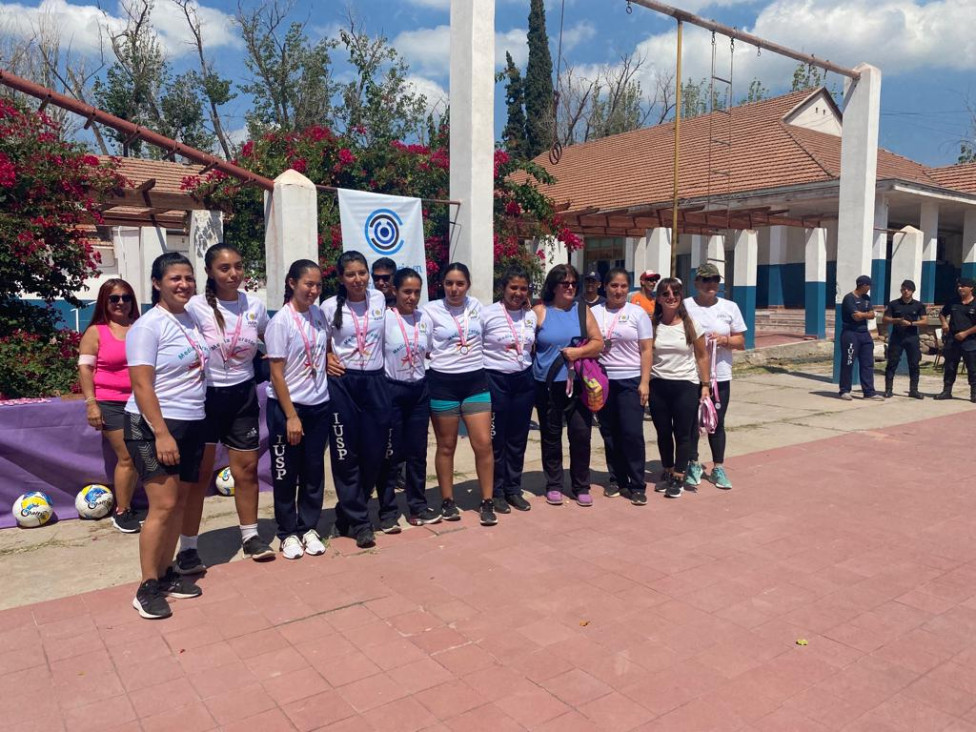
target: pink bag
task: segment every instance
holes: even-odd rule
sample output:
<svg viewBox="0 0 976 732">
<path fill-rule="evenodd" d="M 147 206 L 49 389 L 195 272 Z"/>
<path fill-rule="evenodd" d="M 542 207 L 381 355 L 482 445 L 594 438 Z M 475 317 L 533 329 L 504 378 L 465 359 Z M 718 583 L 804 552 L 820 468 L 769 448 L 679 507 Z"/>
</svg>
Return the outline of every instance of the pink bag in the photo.
<svg viewBox="0 0 976 732">
<path fill-rule="evenodd" d="M 709 335 L 706 339 L 706 344 L 709 349 L 710 363 L 710 395 L 701 400 L 699 408 L 698 419 L 699 433 L 704 436 L 714 433 L 718 425 L 718 416 L 717 409 L 722 408 L 717 384 L 716 369 L 717 341 Z"/>
<path fill-rule="evenodd" d="M 605 404 L 609 389 L 609 381 L 605 369 L 595 358 L 585 358 L 574 362 L 574 368 L 582 383 L 583 389 L 580 398 L 591 412 L 599 412 Z M 567 379 L 567 391 L 571 393 L 573 381 Z"/>
</svg>

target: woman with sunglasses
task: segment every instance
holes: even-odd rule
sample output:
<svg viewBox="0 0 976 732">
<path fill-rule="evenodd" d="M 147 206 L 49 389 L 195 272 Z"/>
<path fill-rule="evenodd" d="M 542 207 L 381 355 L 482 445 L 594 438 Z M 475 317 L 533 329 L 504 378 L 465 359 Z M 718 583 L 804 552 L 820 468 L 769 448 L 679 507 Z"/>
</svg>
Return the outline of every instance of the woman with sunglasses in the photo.
<svg viewBox="0 0 976 732">
<path fill-rule="evenodd" d="M 124 433 L 127 449 L 142 480 L 149 502 L 149 509 L 140 534 L 140 559 L 142 580 L 132 604 L 143 618 L 154 619 L 166 617 L 172 613 L 166 597 L 191 598 L 203 594 L 199 587 L 176 572 L 171 565 L 179 536 L 187 497 L 193 483 L 197 481 L 204 447 L 207 346 L 197 323 L 185 308 L 197 288 L 192 266 L 186 256 L 170 251 L 155 258 L 151 268 L 154 307 L 133 324 L 126 338 L 126 354 L 133 391 L 125 407 Z"/>
<path fill-rule="evenodd" d="M 139 316 L 139 309 L 132 287 L 123 279 L 111 278 L 100 287 L 92 320 L 82 337 L 79 349 L 79 380 L 85 400 L 87 421 L 92 428 L 101 432 L 104 439 L 108 441 L 117 459 L 113 475 L 115 506 L 112 523 L 121 533 L 139 533 L 141 525 L 130 505 L 137 481 L 135 468 L 126 448 L 123 434 L 125 405 L 132 393 L 125 350 L 125 339 L 130 328 Z"/>
<path fill-rule="evenodd" d="M 600 412 L 600 431 L 604 440 L 606 459 L 610 474 L 616 478 L 620 489 L 626 490 L 634 506 L 646 505 L 644 417 L 649 395 L 653 329 L 651 320 L 641 306 L 627 301 L 630 285 L 628 270 L 619 267 L 608 270 L 604 280 L 606 302 L 595 307 L 592 312 L 600 327 L 605 345 L 600 360 L 607 372 L 609 389 L 605 406 Z M 605 495 L 614 495 L 611 489 Z"/>
<path fill-rule="evenodd" d="M 201 478 L 191 491 L 184 514 L 176 567 L 181 574 L 196 574 L 206 570 L 197 550 L 197 538 L 202 517 L 205 495 L 211 481 L 218 441 L 227 447 L 244 557 L 257 561 L 274 560 L 275 552 L 258 534 L 259 483 L 257 474 L 260 413 L 254 377 L 254 359 L 268 322 L 267 308 L 256 297 L 239 289 L 245 277 L 241 253 L 231 244 L 221 243 L 209 247 L 204 256 L 206 277 L 205 294 L 193 296 L 187 308 L 199 323 L 210 352 L 207 369 L 207 443 L 201 469 Z"/>
<path fill-rule="evenodd" d="M 708 394 L 709 366 L 703 329 L 688 313 L 683 300 L 683 285 L 677 278 L 665 278 L 659 283 L 656 294 L 657 301 L 653 318 L 654 331 L 649 406 L 656 433 L 664 473 L 655 489 L 670 498 L 680 497 L 690 454 L 691 433 L 696 427 L 699 404 Z"/>
<path fill-rule="evenodd" d="M 431 367 L 428 373 L 431 401 L 431 419 L 436 439 L 435 468 L 442 499 L 441 513 L 444 521 L 459 521 L 461 516 L 454 499 L 454 460 L 460 423 L 463 418 L 475 457 L 476 470 L 481 496 L 480 523 L 488 527 L 497 523 L 493 502 L 493 457 L 491 437 L 491 398 L 484 368 L 483 335 L 483 307 L 478 300 L 468 295 L 471 281 L 467 265 L 455 262 L 448 265 L 443 278 L 444 297 L 429 304 L 427 311 L 433 323 L 431 359 Z"/>
<path fill-rule="evenodd" d="M 492 416 L 492 443 L 494 459 L 493 500 L 496 513 L 508 514 L 514 508 L 519 511 L 529 511 L 531 506 L 522 495 L 522 474 L 532 408 L 535 400 L 535 386 L 531 370 L 536 328 L 536 314 L 528 309 L 529 291 L 529 275 L 520 266 L 508 270 L 501 279 L 502 299 L 485 309 L 482 317 L 484 326 L 484 365 L 491 396 Z"/>
<path fill-rule="evenodd" d="M 569 443 L 571 486 L 577 504 L 583 507 L 593 506 L 590 491 L 590 450 L 593 415 L 577 396 L 582 388 L 572 367 L 577 359 L 598 357 L 605 346 L 598 323 L 578 294 L 579 275 L 570 264 L 558 264 L 547 274 L 541 297 L 542 302 L 532 308 L 537 320 L 536 355 L 531 368 L 536 386 L 536 407 L 540 425 L 542 460 L 546 481 L 546 502 L 552 505 L 562 505 L 564 491 L 562 432 L 565 424 Z M 583 319 L 586 331 L 581 333 L 579 308 L 585 308 Z M 567 393 L 567 382 L 573 379 L 572 395 Z M 585 339 L 585 345 L 579 345 Z"/>
<path fill-rule="evenodd" d="M 689 315 L 703 327 L 706 334 L 706 343 L 716 342 L 716 362 L 710 365 L 716 376 L 720 403 L 716 405 L 718 420 L 715 432 L 708 437 L 713 463 L 712 472 L 706 477 L 717 487 L 724 490 L 732 489 L 732 485 L 724 469 L 726 438 L 724 424 L 729 402 L 732 373 L 733 350 L 742 350 L 745 346 L 744 334 L 747 328 L 738 305 L 734 302 L 717 296 L 721 278 L 718 268 L 713 263 L 704 263 L 697 270 L 695 280 L 696 293 L 694 297 L 685 298 L 684 304 Z M 704 466 L 699 460 L 699 431 L 696 425 L 692 430 L 689 463 L 685 480 L 685 488 L 694 491 L 700 483 L 704 472 Z"/>
</svg>

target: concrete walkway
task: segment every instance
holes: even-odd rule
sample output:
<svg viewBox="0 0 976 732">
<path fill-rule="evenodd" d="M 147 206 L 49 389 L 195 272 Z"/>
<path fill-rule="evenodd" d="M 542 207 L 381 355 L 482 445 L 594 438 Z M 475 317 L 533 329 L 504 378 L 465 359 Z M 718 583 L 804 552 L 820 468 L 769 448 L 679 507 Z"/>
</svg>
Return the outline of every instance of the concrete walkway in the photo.
<svg viewBox="0 0 976 732">
<path fill-rule="evenodd" d="M 0 699 L 6 699 L 0 729 L 347 729 L 870 730 L 976 729 L 976 496 L 971 487 L 973 406 L 963 401 L 840 402 L 822 375 L 785 373 L 740 376 L 735 381 L 730 412 L 733 492 L 707 486 L 673 501 L 655 494 L 645 508 L 597 493 L 594 508 L 550 507 L 533 495 L 531 513 L 502 516 L 498 527 L 484 529 L 468 511 L 461 522 L 379 537 L 377 549 L 360 553 L 350 539 L 333 540 L 325 557 L 259 565 L 236 560 L 213 567 L 202 581 L 203 598 L 175 603 L 172 619 L 141 621 L 130 606 L 137 571 L 134 540 L 95 523 L 66 522 L 44 531 L 1 531 L 4 611 L 0 612 Z M 231 559 L 236 535 L 230 502 L 211 499 L 201 553 L 209 563 Z M 469 449 L 459 448 L 460 504 L 472 508 Z M 525 479 L 531 492 L 541 491 L 537 445 L 532 444 Z M 938 380 L 925 379 L 922 391 L 936 392 Z M 42 596 L 63 598 L 26 605 Z"/>
</svg>

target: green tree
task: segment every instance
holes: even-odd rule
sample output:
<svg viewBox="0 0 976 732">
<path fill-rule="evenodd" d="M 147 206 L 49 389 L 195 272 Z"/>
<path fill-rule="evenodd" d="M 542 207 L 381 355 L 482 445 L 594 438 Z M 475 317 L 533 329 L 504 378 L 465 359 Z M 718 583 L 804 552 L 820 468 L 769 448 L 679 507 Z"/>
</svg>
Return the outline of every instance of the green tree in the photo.
<svg viewBox="0 0 976 732">
<path fill-rule="evenodd" d="M 688 119 L 706 114 L 708 111 L 708 105 L 709 85 L 704 77 L 696 83 L 690 76 L 687 81 L 682 84 L 681 93 L 681 114 L 683 119 Z"/>
<path fill-rule="evenodd" d="M 746 96 L 739 102 L 742 104 L 754 103 L 762 100 L 768 98 L 769 90 L 762 83 L 760 79 L 754 78 L 750 84 Z"/>
<path fill-rule="evenodd" d="M 531 0 L 528 22 L 528 58 L 525 77 L 524 92 L 526 120 L 526 155 L 530 158 L 537 156 L 550 146 L 553 138 L 553 107 L 554 91 L 552 77 L 552 63 L 546 26 L 544 0 Z"/>
<path fill-rule="evenodd" d="M 505 150 L 511 155 L 517 158 L 525 158 L 526 146 L 526 119 L 524 107 L 524 83 L 519 69 L 514 62 L 510 53 L 506 51 L 506 69 L 498 76 L 506 81 L 505 88 L 506 92 L 507 120 L 502 136 Z"/>
<path fill-rule="evenodd" d="M 817 88 L 823 85 L 824 79 L 824 72 L 818 67 L 799 62 L 794 70 L 791 89 L 793 92 Z"/>
</svg>

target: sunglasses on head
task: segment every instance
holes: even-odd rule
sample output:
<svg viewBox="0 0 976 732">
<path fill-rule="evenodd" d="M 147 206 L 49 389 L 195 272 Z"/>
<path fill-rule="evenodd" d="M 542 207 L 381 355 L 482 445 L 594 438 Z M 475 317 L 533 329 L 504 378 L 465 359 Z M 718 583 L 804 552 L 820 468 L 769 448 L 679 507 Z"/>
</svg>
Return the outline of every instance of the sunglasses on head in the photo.
<svg viewBox="0 0 976 732">
<path fill-rule="evenodd" d="M 127 304 L 132 302 L 133 298 L 132 296 L 127 294 L 121 295 L 112 294 L 108 296 L 109 303 L 116 304 L 123 303 Z"/>
<path fill-rule="evenodd" d="M 372 278 L 375 283 L 377 281 L 382 282 L 387 282 L 391 280 L 393 275 L 389 274 L 373 274 Z"/>
</svg>

